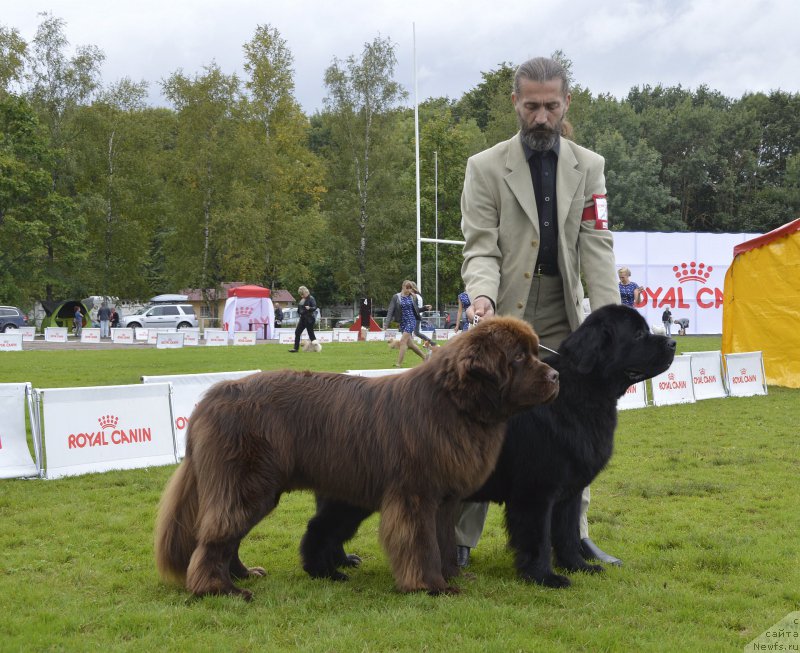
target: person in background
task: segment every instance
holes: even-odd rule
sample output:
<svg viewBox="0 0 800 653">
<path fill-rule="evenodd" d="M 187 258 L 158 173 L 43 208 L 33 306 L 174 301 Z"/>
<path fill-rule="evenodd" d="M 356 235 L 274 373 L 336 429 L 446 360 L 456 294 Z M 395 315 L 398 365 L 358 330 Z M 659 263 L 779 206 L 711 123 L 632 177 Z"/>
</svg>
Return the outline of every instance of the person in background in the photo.
<svg viewBox="0 0 800 653">
<path fill-rule="evenodd" d="M 667 306 L 662 314 L 662 322 L 667 336 L 671 336 L 671 328 L 673 321 L 671 312 L 668 306 Z"/>
<path fill-rule="evenodd" d="M 429 349 L 438 346 L 433 340 L 421 332 L 421 318 L 418 318 L 413 334 L 422 340 L 424 344 L 423 346 Z M 418 313 L 420 315 L 422 310 L 431 310 L 432 306 L 424 304 L 424 301 L 416 285 L 412 280 L 412 290 L 414 294 Z"/>
<path fill-rule="evenodd" d="M 496 313 L 523 319 L 533 326 L 543 346 L 555 350 L 583 321 L 584 278 L 591 309 L 620 302 L 612 235 L 609 231 L 603 157 L 568 140 L 572 127 L 564 120 L 571 100 L 567 70 L 554 59 L 538 57 L 525 62 L 516 70 L 511 97 L 521 130 L 513 137 L 471 157 L 467 162 L 461 204 L 464 241 L 462 275 L 471 303 L 467 316 L 488 317 Z M 456 530 L 458 563 L 465 566 L 482 530 L 486 510 L 468 509 L 477 504 L 467 504 Z M 590 488 L 585 489 L 578 523 L 583 556 L 618 565 L 620 560 L 600 550 L 589 537 L 587 515 Z"/>
<path fill-rule="evenodd" d="M 642 290 L 640 286 L 630 280 L 631 272 L 629 268 L 625 267 L 621 267 L 618 271 L 619 283 L 619 290 L 622 304 L 632 307 L 634 307 L 641 301 L 642 295 Z"/>
<path fill-rule="evenodd" d="M 120 321 L 120 317 L 115 307 L 111 307 L 110 328 L 118 328 Z"/>
<path fill-rule="evenodd" d="M 74 314 L 73 316 L 74 320 L 74 324 L 75 334 L 77 338 L 81 338 L 83 323 L 83 316 L 79 305 L 75 305 Z"/>
<path fill-rule="evenodd" d="M 299 349 L 302 332 L 305 330 L 308 334 L 309 340 L 312 344 L 316 342 L 314 327 L 316 319 L 317 303 L 306 286 L 299 286 L 298 291 L 301 298 L 298 304 L 298 323 L 295 332 L 295 341 L 293 349 L 288 350 L 292 353 L 296 353 Z"/>
<path fill-rule="evenodd" d="M 111 310 L 108 306 L 107 302 L 103 302 L 98 312 L 98 317 L 101 333 L 101 338 L 106 338 L 110 337 L 110 332 Z"/>
<path fill-rule="evenodd" d="M 283 312 L 280 304 L 276 302 L 274 306 L 274 324 L 275 328 L 280 328 L 282 324 L 283 316 Z"/>
<path fill-rule="evenodd" d="M 466 291 L 464 291 L 458 295 L 458 307 L 456 319 L 456 326 L 455 328 L 456 332 L 468 329 L 469 325 L 467 317 L 467 310 L 471 304 L 469 296 Z"/>
<path fill-rule="evenodd" d="M 417 306 L 416 294 L 414 292 L 415 284 L 409 280 L 404 280 L 399 300 L 400 314 L 399 331 L 401 334 L 398 359 L 394 366 L 397 367 L 402 367 L 403 360 L 407 349 L 410 349 L 424 360 L 427 354 L 421 351 L 411 336 L 417 328 L 419 320 L 419 312 Z"/>
</svg>

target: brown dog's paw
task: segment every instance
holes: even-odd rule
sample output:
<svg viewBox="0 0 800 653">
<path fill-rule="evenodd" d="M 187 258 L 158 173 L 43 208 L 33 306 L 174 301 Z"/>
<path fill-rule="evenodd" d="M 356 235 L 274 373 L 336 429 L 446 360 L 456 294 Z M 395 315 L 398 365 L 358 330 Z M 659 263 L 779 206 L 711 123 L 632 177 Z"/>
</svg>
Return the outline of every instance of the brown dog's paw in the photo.
<svg viewBox="0 0 800 653">
<path fill-rule="evenodd" d="M 450 585 L 449 585 L 441 589 L 431 589 L 426 592 L 431 596 L 452 595 L 456 595 L 461 593 L 460 588 Z"/>
</svg>

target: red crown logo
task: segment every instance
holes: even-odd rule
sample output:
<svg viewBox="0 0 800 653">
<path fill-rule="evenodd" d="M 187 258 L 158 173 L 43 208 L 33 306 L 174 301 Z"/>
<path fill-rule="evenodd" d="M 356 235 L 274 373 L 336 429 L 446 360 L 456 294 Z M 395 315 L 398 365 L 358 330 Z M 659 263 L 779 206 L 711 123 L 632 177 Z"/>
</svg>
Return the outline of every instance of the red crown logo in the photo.
<svg viewBox="0 0 800 653">
<path fill-rule="evenodd" d="M 741 376 L 742 375 L 746 375 L 748 371 L 746 368 L 742 368 L 740 371 Z"/>
<path fill-rule="evenodd" d="M 707 266 L 703 263 L 697 263 L 693 261 L 689 263 L 682 263 L 673 267 L 673 271 L 680 284 L 690 281 L 698 281 L 705 284 L 710 275 L 713 270 L 713 266 Z"/>
<path fill-rule="evenodd" d="M 675 375 L 674 373 L 670 373 L 668 374 L 668 378 L 670 381 L 674 381 L 675 379 Z"/>
<path fill-rule="evenodd" d="M 704 368 L 700 368 L 699 373 L 701 376 L 705 376 L 706 374 L 706 372 Z"/>
<path fill-rule="evenodd" d="M 111 415 L 105 415 L 98 418 L 98 421 L 102 429 L 110 428 L 114 428 L 117 426 L 119 419 L 117 416 Z"/>
<path fill-rule="evenodd" d="M 238 307 L 236 310 L 236 317 L 248 317 L 252 314 L 254 309 L 251 307 Z"/>
</svg>

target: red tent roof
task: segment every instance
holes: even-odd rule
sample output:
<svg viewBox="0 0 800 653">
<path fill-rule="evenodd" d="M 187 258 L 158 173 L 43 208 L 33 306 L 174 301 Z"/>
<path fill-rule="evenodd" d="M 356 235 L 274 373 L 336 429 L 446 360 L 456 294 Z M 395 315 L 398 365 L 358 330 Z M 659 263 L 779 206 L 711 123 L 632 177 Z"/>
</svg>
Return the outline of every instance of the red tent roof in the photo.
<svg viewBox="0 0 800 653">
<path fill-rule="evenodd" d="M 229 297 L 248 297 L 269 298 L 271 294 L 271 290 L 255 285 L 243 285 L 231 289 L 227 292 Z"/>
<path fill-rule="evenodd" d="M 780 237 L 787 236 L 797 231 L 800 231 L 800 219 L 797 219 L 769 232 L 739 244 L 735 246 L 733 251 L 734 257 L 740 254 L 760 247 Z"/>
</svg>

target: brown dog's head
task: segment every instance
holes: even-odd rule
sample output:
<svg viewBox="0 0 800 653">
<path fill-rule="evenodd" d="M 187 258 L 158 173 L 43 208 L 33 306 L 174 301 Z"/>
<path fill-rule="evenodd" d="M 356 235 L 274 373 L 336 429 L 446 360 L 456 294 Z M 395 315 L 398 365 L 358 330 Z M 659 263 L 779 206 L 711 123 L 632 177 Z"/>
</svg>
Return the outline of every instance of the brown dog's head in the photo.
<svg viewBox="0 0 800 653">
<path fill-rule="evenodd" d="M 497 317 L 484 320 L 450 342 L 428 364 L 441 366 L 438 379 L 451 395 L 460 408 L 479 421 L 494 421 L 554 399 L 558 392 L 558 373 L 538 359 L 538 337 L 527 323 L 515 318 Z"/>
</svg>

